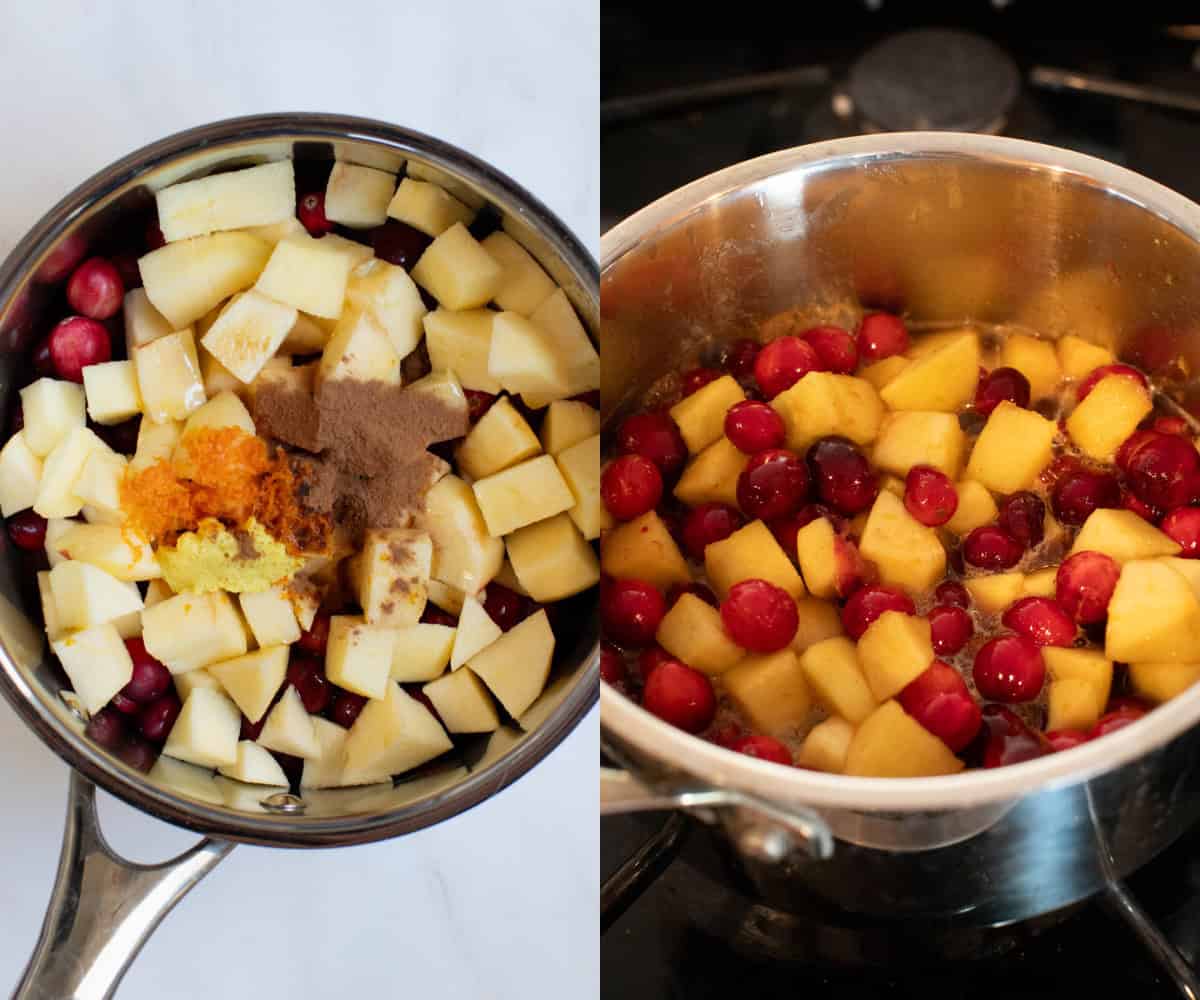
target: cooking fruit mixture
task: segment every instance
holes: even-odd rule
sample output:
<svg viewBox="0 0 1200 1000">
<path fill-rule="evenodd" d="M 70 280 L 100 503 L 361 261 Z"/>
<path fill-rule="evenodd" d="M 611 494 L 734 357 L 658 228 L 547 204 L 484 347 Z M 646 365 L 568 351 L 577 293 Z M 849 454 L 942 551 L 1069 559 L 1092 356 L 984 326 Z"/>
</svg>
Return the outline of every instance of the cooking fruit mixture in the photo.
<svg viewBox="0 0 1200 1000">
<path fill-rule="evenodd" d="M 62 283 L 68 315 L 36 346 L 0 458 L 0 505 L 11 540 L 35 570 L 46 630 L 92 739 L 138 768 L 213 802 L 259 802 L 246 783 L 282 791 L 385 782 L 450 750 L 456 734 L 485 733 L 522 716 L 544 689 L 551 667 L 562 601 L 596 585 L 600 567 L 591 543 L 600 534 L 598 356 L 565 294 L 519 244 L 480 213 L 472 192 L 413 163 L 405 177 L 343 162 L 321 168 L 285 160 L 181 183 L 161 191 L 143 243 L 133 253 L 89 258 L 69 239 L 37 276 L 43 284 Z"/>
<path fill-rule="evenodd" d="M 602 541 L 603 676 L 658 717 L 728 748 L 781 764 L 861 776 L 925 776 L 1010 764 L 1077 746 L 1130 723 L 1200 679 L 1200 494 L 1200 457 L 1188 422 L 1159 408 L 1147 378 L 1100 347 L 1072 335 L 1051 343 L 1026 331 L 943 330 L 913 337 L 897 315 L 866 315 L 855 333 L 833 326 L 791 330 L 763 345 L 746 339 L 728 346 L 718 367 L 699 367 L 655 390 L 669 402 L 623 421 L 600 482 L 603 501 L 614 522 Z"/>
</svg>

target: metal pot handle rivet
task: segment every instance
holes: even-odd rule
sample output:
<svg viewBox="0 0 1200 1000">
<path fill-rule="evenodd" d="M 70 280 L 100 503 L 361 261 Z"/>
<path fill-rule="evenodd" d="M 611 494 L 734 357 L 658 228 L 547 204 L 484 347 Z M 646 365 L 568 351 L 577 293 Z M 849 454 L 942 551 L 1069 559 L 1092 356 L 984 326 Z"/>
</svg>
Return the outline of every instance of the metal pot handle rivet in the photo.
<svg viewBox="0 0 1200 1000">
<path fill-rule="evenodd" d="M 154 865 L 137 864 L 120 857 L 103 838 L 96 810 L 94 785 L 76 772 L 71 773 L 63 843 L 54 888 L 36 947 L 12 1000 L 105 1000 L 113 996 L 119 982 L 144 943 L 171 909 L 232 850 L 234 843 L 205 839 L 176 858 Z"/>
</svg>

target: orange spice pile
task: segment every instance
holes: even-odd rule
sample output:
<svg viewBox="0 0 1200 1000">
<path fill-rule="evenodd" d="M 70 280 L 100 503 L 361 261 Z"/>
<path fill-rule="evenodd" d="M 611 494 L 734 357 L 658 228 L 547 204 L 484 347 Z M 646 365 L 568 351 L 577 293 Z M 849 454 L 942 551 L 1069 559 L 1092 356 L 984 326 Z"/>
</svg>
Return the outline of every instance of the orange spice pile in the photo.
<svg viewBox="0 0 1200 1000">
<path fill-rule="evenodd" d="M 189 435 L 182 445 L 183 455 L 174 460 L 164 460 L 122 480 L 121 503 L 129 526 L 155 544 L 172 545 L 180 533 L 193 531 L 204 518 L 215 518 L 233 529 L 254 518 L 292 554 L 320 551 L 326 547 L 331 527 L 330 517 L 302 507 L 297 495 L 304 472 L 282 450 L 271 455 L 264 440 L 235 427 L 203 428 Z"/>
</svg>

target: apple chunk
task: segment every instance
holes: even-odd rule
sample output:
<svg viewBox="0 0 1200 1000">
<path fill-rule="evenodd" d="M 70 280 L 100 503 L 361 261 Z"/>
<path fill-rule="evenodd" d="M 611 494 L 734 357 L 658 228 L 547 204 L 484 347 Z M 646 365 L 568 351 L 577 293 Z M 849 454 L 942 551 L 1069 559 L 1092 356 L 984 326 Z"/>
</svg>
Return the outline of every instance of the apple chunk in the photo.
<svg viewBox="0 0 1200 1000">
<path fill-rule="evenodd" d="M 25 444 L 36 457 L 43 458 L 50 454 L 72 429 L 85 427 L 85 392 L 83 387 L 74 383 L 50 378 L 41 378 L 19 391 L 24 419 L 23 433 Z"/>
<path fill-rule="evenodd" d="M 423 335 L 423 319 L 428 312 L 414 281 L 403 268 L 375 258 L 360 263 L 351 273 L 346 290 L 346 308 L 368 311 L 384 330 L 397 356 L 402 359 L 415 350 Z"/>
<path fill-rule="evenodd" d="M 961 771 L 965 765 L 949 748 L 906 713 L 896 701 L 888 700 L 858 727 L 848 747 L 844 774 L 852 775 L 886 777 L 913 777 L 952 774 Z"/>
<path fill-rule="evenodd" d="M 411 272 L 414 280 L 446 308 L 457 310 L 478 308 L 490 301 L 499 289 L 503 278 L 503 268 L 474 238 L 460 220 L 441 232 L 419 258 Z"/>
<path fill-rule="evenodd" d="M 367 624 L 390 628 L 406 628 L 417 624 L 424 610 L 427 598 L 426 584 L 430 578 L 433 550 L 431 538 L 426 532 L 414 529 L 375 529 L 367 533 L 360 554 L 352 560 L 348 570 Z"/>
<path fill-rule="evenodd" d="M 732 376 L 726 375 L 711 382 L 687 396 L 671 408 L 670 415 L 677 425 L 690 453 L 700 452 L 723 436 L 725 416 L 730 407 L 746 398 L 744 391 Z"/>
<path fill-rule="evenodd" d="M 135 584 L 118 580 L 98 567 L 79 561 L 67 559 L 58 563 L 50 572 L 50 583 L 61 626 L 66 629 L 90 628 L 141 611 L 143 607 L 142 599 Z"/>
<path fill-rule="evenodd" d="M 384 697 L 367 702 L 347 736 L 344 745 L 344 768 L 338 784 L 362 784 L 381 780 L 414 768 L 452 749 L 452 743 L 442 727 L 424 705 L 409 695 L 395 682 L 389 682 Z"/>
<path fill-rule="evenodd" d="M 655 511 L 649 511 L 639 517 L 615 527 L 604 536 L 601 547 L 601 569 L 612 577 L 644 580 L 664 591 L 676 583 L 686 584 L 691 581 L 691 573 L 678 547 L 666 526 Z"/>
<path fill-rule="evenodd" d="M 524 714 L 542 692 L 548 678 L 555 645 L 555 639 L 545 611 L 541 610 L 518 624 L 469 660 L 467 666 L 482 679 L 512 717 L 518 719 Z"/>
<path fill-rule="evenodd" d="M 576 503 L 552 455 L 541 455 L 475 482 L 472 487 L 479 507 L 490 534 L 495 537 L 505 535 L 525 526 L 571 509 Z"/>
<path fill-rule="evenodd" d="M 460 469 L 468 476 L 476 480 L 486 477 L 534 456 L 541 451 L 541 443 L 524 418 L 506 397 L 501 397 L 487 411 L 472 428 L 456 451 L 456 458 Z"/>
<path fill-rule="evenodd" d="M 438 185 L 409 177 L 401 179 L 385 209 L 386 215 L 405 223 L 432 237 L 437 237 L 457 223 L 469 225 L 475 217 L 475 211 Z"/>
<path fill-rule="evenodd" d="M 574 396 L 600 387 L 600 356 L 564 290 L 559 287 L 530 316 L 531 321 L 548 336 L 556 354 L 566 366 L 568 387 L 565 396 Z M 535 410 L 562 396 L 529 392 L 522 396 L 527 405 Z"/>
<path fill-rule="evenodd" d="M 22 510 L 32 507 L 36 500 L 43 469 L 43 461 L 29 449 L 22 429 L 14 434 L 0 450 L 0 515 L 6 518 Z"/>
<path fill-rule="evenodd" d="M 882 388 L 880 396 L 885 404 L 893 410 L 907 410 L 955 412 L 974 396 L 978 379 L 980 350 L 978 334 L 972 332 L 964 332 L 948 338 L 942 345 L 909 364 Z"/>
<path fill-rule="evenodd" d="M 196 688 L 188 696 L 163 749 L 163 753 L 173 758 L 206 767 L 214 767 L 236 764 L 241 718 L 237 707 L 232 700 L 219 690 L 211 688 Z"/>
<path fill-rule="evenodd" d="M 286 775 L 282 768 L 267 749 L 251 741 L 243 740 L 237 744 L 237 755 L 233 764 L 223 765 L 217 768 L 222 775 L 250 784 L 281 787 L 286 789 L 289 783 Z"/>
<path fill-rule="evenodd" d="M 431 575 L 437 581 L 469 594 L 478 593 L 499 571 L 504 558 L 504 542 L 491 536 L 471 486 L 457 476 L 447 474 L 426 493 L 426 526 L 433 543 Z"/>
<path fill-rule="evenodd" d="M 167 666 L 174 675 L 245 654 L 247 650 L 247 635 L 241 619 L 228 594 L 221 592 L 202 594 L 180 594 L 169 598 L 144 611 L 142 616 L 143 638 L 148 651 Z"/>
<path fill-rule="evenodd" d="M 556 290 L 555 284 L 529 252 L 506 233 L 497 230 L 486 237 L 481 245 L 500 265 L 503 272 L 500 285 L 494 296 L 495 303 L 503 310 L 509 310 L 529 316 Z"/>
<path fill-rule="evenodd" d="M 878 704 L 864 675 L 855 644 L 845 636 L 835 636 L 811 645 L 800 657 L 800 666 L 810 685 L 815 700 L 826 709 L 854 724 L 858 724 L 872 713 Z"/>
<path fill-rule="evenodd" d="M 544 451 L 556 456 L 580 442 L 600 434 L 600 414 L 598 410 L 584 402 L 573 400 L 558 400 L 549 404 L 540 432 L 541 444 Z"/>
<path fill-rule="evenodd" d="M 656 642 L 672 655 L 693 668 L 709 675 L 722 675 L 745 656 L 745 651 L 734 642 L 725 631 L 719 611 L 692 593 L 683 593 L 662 619 L 656 633 Z"/>
<path fill-rule="evenodd" d="M 1006 400 L 1001 402 L 992 412 L 975 443 L 967 465 L 966 476 L 999 493 L 1011 493 L 1028 488 L 1051 459 L 1053 442 L 1059 426 L 1035 412 L 1021 408 Z"/>
<path fill-rule="evenodd" d="M 735 583 L 750 578 L 763 579 L 781 588 L 796 600 L 807 594 L 804 581 L 770 530 L 762 521 L 756 520 L 744 526 L 723 540 L 709 544 L 704 553 L 705 571 L 713 588 L 719 597 L 724 598 Z"/>
<path fill-rule="evenodd" d="M 57 549 L 68 558 L 95 565 L 119 581 L 146 581 L 161 577 L 162 571 L 150 545 L 131 531 L 116 524 L 73 524 L 57 541 Z"/>
<path fill-rule="evenodd" d="M 330 619 L 328 643 L 326 653 L 326 674 L 330 682 L 368 698 L 381 698 L 386 691 L 398 634 L 397 630 L 368 625 L 358 616 L 336 615 Z"/>
<path fill-rule="evenodd" d="M 125 360 L 86 366 L 82 372 L 88 415 L 96 423 L 104 425 L 117 424 L 141 412 L 142 402 L 133 361 Z"/>
<path fill-rule="evenodd" d="M 599 563 L 593 550 L 567 514 L 560 514 L 513 532 L 507 539 L 507 550 L 513 569 L 521 586 L 534 600 L 545 603 L 564 599 L 594 586 L 600 579 Z"/>
<path fill-rule="evenodd" d="M 737 506 L 737 482 L 750 457 L 741 451 L 723 436 L 691 459 L 673 490 L 674 496 L 689 506 L 696 506 L 702 503 L 719 502 Z"/>
<path fill-rule="evenodd" d="M 251 286 L 259 276 L 272 252 L 268 243 L 244 233 L 221 232 L 168 244 L 140 258 L 139 267 L 148 300 L 177 332 L 198 320 L 228 297 Z"/>
<path fill-rule="evenodd" d="M 1135 560 L 1151 559 L 1158 556 L 1175 556 L 1181 547 L 1167 535 L 1132 511 L 1117 509 L 1100 508 L 1090 514 L 1077 535 L 1070 554 L 1085 551 L 1096 551 L 1107 555 L 1122 564 Z"/>
<path fill-rule="evenodd" d="M 1067 419 L 1067 430 L 1072 439 L 1087 456 L 1102 462 L 1112 461 L 1116 451 L 1154 407 L 1149 393 L 1137 380 L 1119 375 L 1111 375 L 1100 380 Z"/>
<path fill-rule="evenodd" d="M 466 597 L 461 610 L 450 661 L 451 670 L 456 670 L 466 663 L 474 656 L 500 638 L 503 632 L 488 614 L 479 601 L 473 597 Z"/>
<path fill-rule="evenodd" d="M 795 652 L 789 648 L 774 653 L 748 656 L 722 675 L 722 683 L 727 694 L 755 731 L 773 735 L 782 735 L 801 725 L 808 717 L 812 701 L 808 683 Z"/>
<path fill-rule="evenodd" d="M 488 371 L 508 392 L 525 394 L 527 402 L 530 395 L 536 395 L 542 404 L 571 395 L 571 385 L 568 365 L 550 335 L 530 319 L 512 311 L 498 313 L 493 321 L 488 363 Z"/>
<path fill-rule="evenodd" d="M 802 451 L 818 438 L 832 434 L 842 435 L 863 446 L 876 439 L 884 411 L 879 395 L 869 381 L 858 378 L 821 372 L 810 372 L 772 400 L 771 405 L 783 418 L 786 429 L 786 446 L 794 450 Z"/>
<path fill-rule="evenodd" d="M 397 632 L 390 674 L 391 679 L 406 682 L 430 681 L 440 676 L 449 664 L 458 629 L 453 626 L 421 623 Z"/>
<path fill-rule="evenodd" d="M 159 227 L 168 243 L 216 232 L 278 223 L 294 215 L 296 195 L 292 160 L 287 159 L 171 185 L 156 194 Z"/>
<path fill-rule="evenodd" d="M 280 585 L 257 593 L 243 593 L 238 596 L 241 610 L 260 648 L 278 645 L 285 646 L 298 640 L 301 633 L 292 602 Z"/>
<path fill-rule="evenodd" d="M 797 762 L 798 766 L 829 773 L 840 773 L 844 771 L 848 752 L 855 730 L 854 726 L 842 718 L 833 717 L 821 722 L 808 733 L 801 747 Z"/>
<path fill-rule="evenodd" d="M 946 553 L 937 531 L 921 524 L 910 515 L 901 500 L 889 491 L 883 490 L 875 500 L 862 533 L 859 549 L 863 557 L 874 562 L 883 581 L 916 592 L 926 591 L 945 574 Z"/>
<path fill-rule="evenodd" d="M 203 347 L 245 385 L 251 383 L 268 360 L 272 358 L 296 321 L 298 313 L 294 307 L 273 301 L 255 289 L 251 289 L 239 296 L 223 311 L 201 340 Z"/>
<path fill-rule="evenodd" d="M 865 676 L 876 700 L 881 702 L 894 696 L 928 668 L 935 658 L 931 640 L 931 628 L 927 620 L 898 611 L 886 611 L 867 628 L 858 643 L 858 652 Z"/>
<path fill-rule="evenodd" d="M 397 385 L 401 383 L 400 359 L 385 331 L 372 313 L 353 308 L 347 310 L 338 323 L 322 354 L 318 370 L 319 381 L 345 379 L 372 380 Z"/>
<path fill-rule="evenodd" d="M 67 518 L 79 513 L 83 505 L 82 499 L 75 493 L 74 488 L 89 458 L 95 454 L 114 454 L 90 428 L 76 427 L 71 430 L 45 459 L 33 508 L 38 514 L 48 518 Z"/>
<path fill-rule="evenodd" d="M 206 401 L 206 393 L 191 327 L 159 338 L 136 350 L 133 358 L 146 417 L 156 423 L 172 420 L 183 420 Z"/>
<path fill-rule="evenodd" d="M 501 391 L 500 382 L 488 370 L 494 316 L 498 313 L 485 309 L 456 311 L 440 308 L 425 314 L 422 321 L 425 334 L 425 341 L 433 370 L 453 371 L 465 388 L 495 394 Z"/>
<path fill-rule="evenodd" d="M 589 540 L 598 538 L 604 530 L 612 526 L 613 520 L 603 503 L 600 491 L 601 461 L 601 447 L 600 436 L 596 434 L 564 449 L 556 457 L 559 468 L 575 500 L 574 506 L 568 511 L 568 515 L 585 538 Z"/>
<path fill-rule="evenodd" d="M 424 685 L 422 689 L 433 705 L 448 731 L 452 733 L 473 733 L 492 732 L 500 727 L 500 718 L 486 686 L 469 668 L 464 668 Z"/>
<path fill-rule="evenodd" d="M 99 711 L 131 680 L 133 672 L 132 660 L 116 627 L 111 623 L 98 625 L 70 634 L 53 642 L 53 649 L 69 678 L 86 711 L 92 713 Z"/>
<path fill-rule="evenodd" d="M 1200 660 L 1200 603 L 1187 580 L 1168 565 L 1152 560 L 1134 560 L 1125 563 L 1108 608 L 1108 620 L 1105 639 L 1105 653 L 1109 659 L 1121 662 L 1194 662 Z"/>
<path fill-rule="evenodd" d="M 255 287 L 264 296 L 316 317 L 336 319 L 341 315 L 350 272 L 356 264 L 355 258 L 329 236 L 318 240 L 304 233 L 282 241 L 275 246 L 261 271 Z"/>
<path fill-rule="evenodd" d="M 308 759 L 320 757 L 320 748 L 317 742 L 312 719 L 307 713 L 295 687 L 289 685 L 281 698 L 267 716 L 258 740 L 259 744 L 267 749 Z"/>
<path fill-rule="evenodd" d="M 239 657 L 211 664 L 206 669 L 208 674 L 216 679 L 251 723 L 256 723 L 262 718 L 284 681 L 289 657 L 289 647 L 285 645 L 276 645 L 251 652 Z"/>
<path fill-rule="evenodd" d="M 366 229 L 381 225 L 386 221 L 388 205 L 396 188 L 396 177 L 389 172 L 339 161 L 334 164 L 326 187 L 324 207 L 327 220 L 353 228 Z"/>
</svg>

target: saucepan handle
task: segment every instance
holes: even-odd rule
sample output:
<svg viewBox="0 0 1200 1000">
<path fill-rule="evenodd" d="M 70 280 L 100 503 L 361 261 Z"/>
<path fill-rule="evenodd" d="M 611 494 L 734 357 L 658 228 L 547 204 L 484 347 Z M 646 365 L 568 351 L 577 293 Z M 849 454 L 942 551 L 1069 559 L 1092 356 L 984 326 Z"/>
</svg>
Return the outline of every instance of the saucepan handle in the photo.
<svg viewBox="0 0 1200 1000">
<path fill-rule="evenodd" d="M 233 843 L 205 839 L 178 857 L 155 865 L 134 864 L 116 854 L 101 834 L 96 810 L 94 784 L 72 771 L 63 844 L 53 892 L 35 951 L 13 996 L 13 1000 L 105 1000 L 112 997 L 125 972 L 150 935 L 176 903 L 233 849 Z"/>
</svg>

